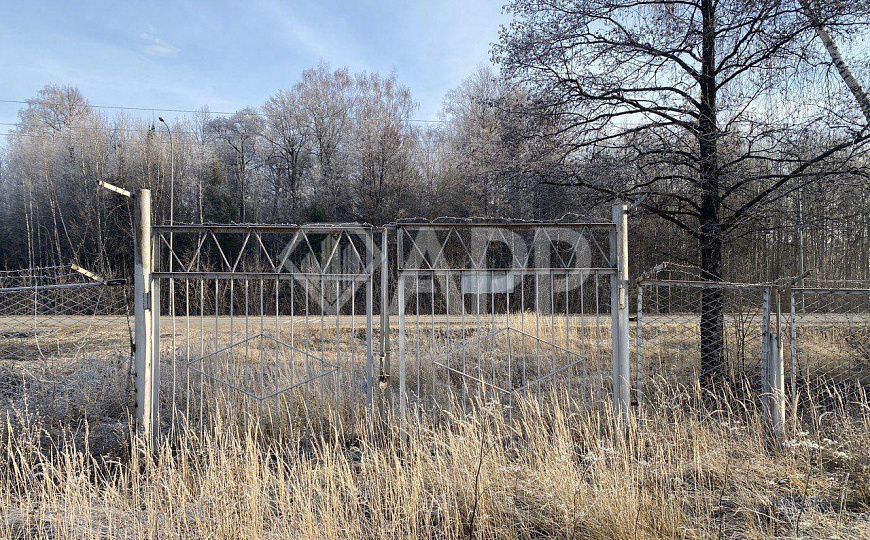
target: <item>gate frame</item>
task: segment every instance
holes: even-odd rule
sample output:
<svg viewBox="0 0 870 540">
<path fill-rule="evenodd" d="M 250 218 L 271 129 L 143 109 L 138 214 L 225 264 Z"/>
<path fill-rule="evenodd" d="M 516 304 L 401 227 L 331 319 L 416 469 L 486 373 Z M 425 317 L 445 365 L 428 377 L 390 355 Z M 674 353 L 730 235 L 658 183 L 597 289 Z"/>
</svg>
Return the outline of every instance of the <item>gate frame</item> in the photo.
<svg viewBox="0 0 870 540">
<path fill-rule="evenodd" d="M 376 389 L 376 382 L 382 375 L 375 372 L 373 321 L 375 259 L 374 254 L 376 228 L 362 224 L 320 224 L 286 225 L 242 224 L 163 225 L 152 227 L 150 189 L 139 189 L 134 196 L 136 202 L 134 219 L 136 248 L 134 252 L 135 266 L 135 366 L 136 420 L 148 444 L 156 444 L 159 436 L 159 324 L 160 314 L 159 291 L 161 279 L 196 278 L 211 277 L 215 279 L 256 276 L 295 280 L 296 272 L 275 273 L 271 272 L 202 272 L 182 270 L 161 271 L 158 267 L 160 263 L 160 243 L 153 238 L 163 233 L 207 231 L 212 232 L 302 232 L 306 233 L 335 232 L 351 235 L 363 235 L 366 253 L 362 261 L 365 271 L 365 293 L 366 344 L 365 349 L 365 401 L 367 409 L 374 411 Z M 177 256 L 170 251 L 170 261 Z"/>
<path fill-rule="evenodd" d="M 136 419 L 143 432 L 146 441 L 151 444 L 156 443 L 157 427 L 157 393 L 159 373 L 154 353 L 155 337 L 153 326 L 155 314 L 156 295 L 152 294 L 152 262 L 154 255 L 152 243 L 151 220 L 151 189 L 139 189 L 134 196 L 134 222 L 136 226 L 134 233 L 135 248 L 134 253 L 134 325 L 135 330 L 134 369 L 136 397 Z"/>
<path fill-rule="evenodd" d="M 158 335 L 155 331 L 159 324 L 159 279 L 167 273 L 154 271 L 153 265 L 159 264 L 159 248 L 152 238 L 151 193 L 149 189 L 139 189 L 134 195 L 134 250 L 135 272 L 134 280 L 136 420 L 149 444 L 156 443 L 159 432 L 157 407 L 159 382 Z M 628 206 L 620 201 L 611 207 L 612 222 L 586 223 L 561 223 L 557 222 L 525 223 L 528 227 L 564 226 L 610 226 L 611 306 L 612 365 L 613 371 L 613 407 L 619 419 L 627 419 L 631 412 L 631 390 L 629 336 L 628 259 Z M 394 225 L 381 228 L 383 246 L 380 260 L 382 285 L 381 311 L 380 372 L 376 374 L 373 353 L 373 291 L 374 269 L 373 253 L 375 228 L 368 227 L 368 254 L 369 276 L 366 295 L 367 309 L 367 400 L 370 407 L 374 406 L 375 381 L 391 375 L 389 294 L 388 287 L 390 271 L 388 251 L 390 230 L 394 231 L 398 254 L 401 258 L 402 227 Z M 404 343 L 399 341 L 399 412 L 403 419 L 407 412 L 405 356 Z M 398 301 L 400 335 L 404 333 L 404 307 L 405 293 L 402 278 L 399 274 Z M 168 230 L 198 228 L 208 229 L 223 228 L 243 229 L 257 228 L 257 225 L 217 225 L 173 226 Z M 495 222 L 473 225 L 497 227 L 508 224 Z M 396 265 L 402 265 L 399 257 Z"/>
<path fill-rule="evenodd" d="M 614 410 L 621 419 L 626 420 L 630 413 L 631 392 L 630 375 L 628 283 L 628 206 L 620 201 L 612 205 L 612 220 L 615 226 L 611 231 L 611 257 L 615 259 L 615 273 L 611 275 L 611 306 L 613 346 L 612 360 L 613 364 L 613 396 Z"/>
<path fill-rule="evenodd" d="M 282 263 L 274 267 L 274 272 L 266 271 L 248 272 L 235 270 L 238 260 L 227 271 L 190 271 L 185 269 L 164 271 L 160 267 L 160 243 L 153 240 L 159 234 L 165 245 L 170 248 L 169 257 L 170 263 L 176 256 L 163 234 L 168 233 L 171 238 L 174 233 L 208 232 L 213 235 L 224 233 L 244 233 L 248 235 L 264 233 L 327 234 L 335 234 L 362 237 L 365 247 L 365 260 L 360 261 L 366 271 L 355 276 L 365 278 L 366 360 L 365 373 L 366 405 L 370 411 L 374 410 L 376 389 L 374 384 L 376 379 L 373 348 L 373 333 L 374 237 L 375 229 L 369 225 L 353 223 L 312 223 L 299 225 L 267 224 L 190 224 L 160 225 L 152 227 L 152 256 L 151 282 L 153 347 L 150 352 L 153 364 L 153 388 L 151 400 L 154 418 L 153 426 L 159 426 L 158 392 L 159 380 L 160 281 L 168 278 L 171 287 L 175 279 L 190 278 L 228 279 L 271 278 L 295 282 L 298 276 L 312 276 L 306 272 L 281 272 Z M 338 275 L 329 273 L 320 273 L 321 280 Z M 336 382 L 336 396 L 341 385 Z M 174 326 L 174 315 L 170 314 L 171 319 Z M 174 304 L 170 304 L 170 309 L 174 311 Z"/>
<path fill-rule="evenodd" d="M 613 204 L 611 208 L 612 222 L 584 223 L 544 222 L 526 222 L 514 223 L 499 221 L 464 223 L 437 222 L 429 223 L 397 223 L 394 227 L 397 245 L 397 283 L 399 331 L 399 414 L 402 419 L 406 419 L 408 404 L 406 377 L 405 322 L 405 278 L 402 267 L 404 227 L 424 226 L 443 227 L 515 227 L 519 226 L 531 228 L 561 227 L 566 228 L 607 227 L 609 231 L 610 262 L 612 365 L 612 406 L 619 420 L 627 420 L 631 413 L 631 380 L 630 369 L 628 280 L 628 205 L 620 201 Z M 385 335 L 389 332 L 389 327 L 381 328 Z"/>
</svg>

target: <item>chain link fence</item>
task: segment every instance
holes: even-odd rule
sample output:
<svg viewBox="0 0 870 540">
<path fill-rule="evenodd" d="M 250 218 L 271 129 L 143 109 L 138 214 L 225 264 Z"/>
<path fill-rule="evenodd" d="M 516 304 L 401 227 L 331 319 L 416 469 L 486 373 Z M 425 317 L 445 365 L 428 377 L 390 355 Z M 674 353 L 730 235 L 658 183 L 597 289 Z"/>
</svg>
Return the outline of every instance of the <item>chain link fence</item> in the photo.
<svg viewBox="0 0 870 540">
<path fill-rule="evenodd" d="M 718 389 L 742 397 L 760 393 L 763 378 L 764 334 L 770 323 L 770 286 L 761 284 L 740 284 L 709 280 L 682 267 L 675 269 L 664 266 L 649 277 L 645 276 L 638 281 L 637 295 L 636 354 L 634 366 L 636 395 L 639 403 L 710 387 L 710 382 Z"/>
<path fill-rule="evenodd" d="M 124 419 L 131 400 L 132 319 L 130 314 L 128 288 L 123 280 L 105 280 L 74 265 L 0 272 L 0 406 L 6 410 L 31 410 L 56 420 L 90 418 Z"/>
<path fill-rule="evenodd" d="M 780 380 L 782 400 L 788 401 L 792 415 L 799 415 L 808 410 L 854 410 L 866 402 L 865 389 L 870 381 L 870 286 L 866 283 L 819 282 L 803 287 L 794 287 L 794 278 L 767 284 L 727 283 L 708 279 L 699 272 L 678 265 L 664 264 L 638 279 L 635 370 L 635 390 L 639 402 L 652 404 L 714 388 L 739 398 L 745 403 L 770 407 L 771 381 Z"/>
<path fill-rule="evenodd" d="M 791 349 L 787 369 L 792 400 L 796 411 L 806 406 L 852 408 L 853 404 L 863 402 L 865 389 L 870 382 L 870 283 L 817 282 L 811 286 L 792 289 L 790 297 L 790 335 Z"/>
</svg>

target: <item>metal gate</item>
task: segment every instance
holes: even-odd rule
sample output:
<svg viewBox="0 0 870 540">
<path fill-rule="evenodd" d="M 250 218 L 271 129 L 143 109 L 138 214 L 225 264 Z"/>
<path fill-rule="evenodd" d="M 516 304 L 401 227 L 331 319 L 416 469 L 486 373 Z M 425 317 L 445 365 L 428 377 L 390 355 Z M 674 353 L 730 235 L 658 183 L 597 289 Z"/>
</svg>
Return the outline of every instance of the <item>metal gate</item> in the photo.
<svg viewBox="0 0 870 540">
<path fill-rule="evenodd" d="M 611 303 L 617 276 L 616 227 L 614 223 L 508 223 L 432 222 L 397 224 L 397 284 L 400 411 L 410 406 L 444 408 L 494 401 L 510 407 L 519 396 L 569 396 L 572 400 L 602 402 L 611 390 L 614 343 Z"/>
<path fill-rule="evenodd" d="M 150 191 L 136 193 L 136 255 L 135 290 L 137 418 L 149 439 L 178 427 L 229 421 L 266 431 L 301 430 L 354 419 L 354 414 L 374 412 L 375 404 L 386 403 L 396 379 L 390 372 L 390 304 L 398 305 L 398 409 L 403 415 L 410 404 L 444 406 L 494 400 L 511 406 L 518 397 L 530 394 L 599 403 L 612 394 L 615 410 L 628 413 L 629 400 L 626 206 L 614 205 L 612 223 L 402 223 L 379 230 L 380 250 L 371 226 L 353 224 L 271 225 L 175 225 L 150 227 Z M 380 354 L 375 359 L 373 325 L 375 274 L 379 272 Z M 394 241 L 397 247 L 394 267 L 387 249 Z M 396 268 L 396 287 L 391 287 L 391 268 Z M 374 399 L 382 388 L 385 400 Z"/>
<path fill-rule="evenodd" d="M 163 431 L 183 425 L 219 421 L 246 424 L 253 422 L 264 431 L 298 430 L 351 419 L 355 411 L 365 411 L 374 401 L 372 337 L 374 240 L 370 226 L 316 224 L 300 226 L 244 225 L 186 225 L 153 227 L 152 317 L 159 417 L 154 421 Z"/>
</svg>

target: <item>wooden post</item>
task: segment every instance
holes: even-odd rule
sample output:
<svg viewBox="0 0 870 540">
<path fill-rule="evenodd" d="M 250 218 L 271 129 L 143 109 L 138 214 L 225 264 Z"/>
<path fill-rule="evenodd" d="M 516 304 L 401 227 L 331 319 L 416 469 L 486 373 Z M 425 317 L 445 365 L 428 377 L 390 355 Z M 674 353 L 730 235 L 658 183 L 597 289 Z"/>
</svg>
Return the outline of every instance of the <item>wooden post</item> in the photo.
<svg viewBox="0 0 870 540">
<path fill-rule="evenodd" d="M 149 189 L 140 189 L 135 196 L 134 214 L 135 232 L 134 238 L 135 244 L 134 260 L 135 264 L 134 290 L 135 340 L 135 378 L 136 400 L 136 419 L 148 442 L 154 442 L 156 433 L 156 419 L 157 381 L 155 375 L 156 366 L 153 351 L 154 342 L 153 329 L 153 307 L 156 300 L 152 295 L 151 285 L 152 259 L 151 220 L 151 194 Z"/>
<path fill-rule="evenodd" d="M 613 342 L 613 388 L 614 410 L 621 417 L 625 418 L 630 413 L 630 369 L 629 346 L 628 287 L 628 250 L 627 205 L 622 203 L 612 205 L 612 219 L 615 226 L 611 238 L 611 254 L 614 259 L 616 273 L 611 276 L 611 307 Z"/>
</svg>

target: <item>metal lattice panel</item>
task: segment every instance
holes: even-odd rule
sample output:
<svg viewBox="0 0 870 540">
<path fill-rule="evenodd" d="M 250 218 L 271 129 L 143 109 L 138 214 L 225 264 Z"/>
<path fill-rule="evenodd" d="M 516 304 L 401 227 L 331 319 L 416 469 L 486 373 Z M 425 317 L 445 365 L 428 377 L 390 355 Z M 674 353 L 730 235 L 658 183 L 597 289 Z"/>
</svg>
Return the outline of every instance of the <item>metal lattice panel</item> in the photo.
<svg viewBox="0 0 870 540">
<path fill-rule="evenodd" d="M 318 225 L 303 226 L 189 226 L 155 227 L 154 292 L 160 300 L 154 331 L 159 337 L 155 350 L 160 371 L 161 404 L 160 417 L 165 429 L 171 429 L 182 420 L 204 422 L 214 421 L 214 413 L 226 418 L 248 420 L 277 429 L 284 425 L 297 427 L 322 423 L 335 413 L 347 417 L 371 407 L 376 389 L 373 380 L 375 369 L 372 347 L 373 278 L 376 250 L 370 226 Z"/>
</svg>

